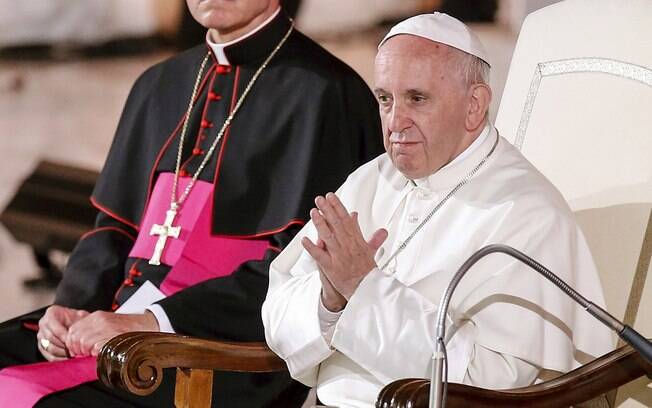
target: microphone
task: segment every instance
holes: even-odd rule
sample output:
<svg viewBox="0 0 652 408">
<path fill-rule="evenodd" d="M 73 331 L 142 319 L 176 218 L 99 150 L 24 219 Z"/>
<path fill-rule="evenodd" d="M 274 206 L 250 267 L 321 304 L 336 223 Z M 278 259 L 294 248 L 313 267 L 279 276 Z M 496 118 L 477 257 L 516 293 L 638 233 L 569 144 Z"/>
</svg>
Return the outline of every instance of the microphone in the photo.
<svg viewBox="0 0 652 408">
<path fill-rule="evenodd" d="M 449 284 L 440 302 L 437 318 L 437 330 L 436 347 L 433 357 L 433 366 L 431 380 L 429 408 L 442 408 L 444 403 L 443 399 L 445 387 L 443 376 L 443 364 L 446 357 L 444 340 L 445 336 L 445 317 L 453 292 L 463 276 L 475 263 L 488 254 L 499 252 L 509 255 L 524 263 L 544 276 L 579 304 L 589 313 L 608 327 L 640 354 L 649 362 L 652 363 L 652 343 L 632 328 L 617 319 L 600 307 L 594 304 L 582 296 L 557 276 L 541 264 L 519 251 L 509 246 L 500 244 L 494 244 L 485 246 L 470 256 L 458 270 Z"/>
</svg>

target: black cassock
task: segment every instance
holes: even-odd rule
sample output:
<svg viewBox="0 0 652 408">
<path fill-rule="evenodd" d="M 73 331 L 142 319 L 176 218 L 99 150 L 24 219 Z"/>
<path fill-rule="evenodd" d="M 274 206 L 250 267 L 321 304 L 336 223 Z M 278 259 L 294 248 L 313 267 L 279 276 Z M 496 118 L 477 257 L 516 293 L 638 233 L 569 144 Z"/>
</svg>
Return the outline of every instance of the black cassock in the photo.
<svg viewBox="0 0 652 408">
<path fill-rule="evenodd" d="M 263 260 L 243 263 L 229 276 L 211 279 L 175 293 L 159 302 L 176 332 L 201 337 L 245 341 L 265 341 L 260 309 L 268 287 L 268 265 L 307 220 L 314 196 L 335 190 L 352 170 L 384 151 L 376 103 L 367 86 L 355 72 L 309 39 L 295 30 L 258 79 L 199 179 L 214 183 L 212 233 L 218 236 L 265 239 L 278 250 L 269 249 Z M 136 260 L 128 256 L 153 185 L 161 172 L 173 172 L 183 119 L 199 67 L 209 48 L 203 44 L 150 68 L 136 82 L 127 101 L 107 160 L 91 199 L 99 211 L 95 230 L 81 239 L 70 258 L 54 303 L 87 310 L 109 310 L 124 301 L 147 279 L 158 286 L 170 268 L 138 262 L 139 277 L 128 272 Z M 234 104 L 263 60 L 270 54 L 291 26 L 283 12 L 254 35 L 224 49 L 231 66 L 219 65 L 211 52 L 190 118 L 183 153 L 183 172 L 192 176 Z M 216 407 L 278 406 L 280 400 L 301 401 L 306 389 L 283 374 L 215 373 L 214 390 Z M 142 398 L 109 391 L 97 382 L 45 397 L 37 406 L 87 406 L 112 406 L 151 406 L 171 406 L 174 375 L 166 373 L 164 383 L 153 396 Z M 41 311 L 0 324 L 0 366 L 40 361 L 34 332 L 23 328 L 22 321 L 39 318 Z"/>
</svg>

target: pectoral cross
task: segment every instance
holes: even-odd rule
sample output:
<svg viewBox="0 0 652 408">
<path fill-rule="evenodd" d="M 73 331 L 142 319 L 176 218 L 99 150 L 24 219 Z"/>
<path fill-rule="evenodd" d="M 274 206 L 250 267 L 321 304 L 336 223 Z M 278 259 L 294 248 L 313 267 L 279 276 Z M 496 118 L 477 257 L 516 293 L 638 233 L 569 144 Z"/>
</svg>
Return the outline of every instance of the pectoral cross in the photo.
<svg viewBox="0 0 652 408">
<path fill-rule="evenodd" d="M 167 241 L 168 237 L 178 238 L 181 231 L 180 226 L 171 226 L 177 214 L 177 206 L 174 202 L 166 213 L 166 217 L 163 225 L 153 224 L 150 233 L 151 236 L 157 235 L 159 236 L 155 246 L 153 254 L 148 263 L 152 265 L 160 265 L 161 257 Z"/>
</svg>

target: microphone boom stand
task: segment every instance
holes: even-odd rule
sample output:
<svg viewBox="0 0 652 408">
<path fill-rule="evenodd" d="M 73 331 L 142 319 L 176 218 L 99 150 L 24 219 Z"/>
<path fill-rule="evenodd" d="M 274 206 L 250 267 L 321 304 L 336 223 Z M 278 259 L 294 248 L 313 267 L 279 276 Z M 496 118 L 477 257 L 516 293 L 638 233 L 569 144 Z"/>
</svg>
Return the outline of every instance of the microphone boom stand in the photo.
<svg viewBox="0 0 652 408">
<path fill-rule="evenodd" d="M 594 304 L 582 296 L 549 270 L 539 263 L 521 252 L 509 246 L 500 244 L 496 244 L 483 247 L 468 258 L 452 278 L 440 302 L 437 318 L 437 331 L 436 348 L 432 358 L 433 362 L 429 404 L 429 408 L 442 408 L 444 403 L 443 398 L 443 393 L 445 385 L 443 379 L 443 365 L 445 357 L 444 347 L 445 329 L 445 317 L 453 292 L 464 275 L 475 263 L 488 254 L 499 252 L 509 255 L 524 263 L 544 276 L 584 308 L 589 313 L 615 332 L 626 342 L 639 353 L 649 362 L 652 363 L 652 343 L 629 326 L 623 323 L 598 306 Z"/>
</svg>

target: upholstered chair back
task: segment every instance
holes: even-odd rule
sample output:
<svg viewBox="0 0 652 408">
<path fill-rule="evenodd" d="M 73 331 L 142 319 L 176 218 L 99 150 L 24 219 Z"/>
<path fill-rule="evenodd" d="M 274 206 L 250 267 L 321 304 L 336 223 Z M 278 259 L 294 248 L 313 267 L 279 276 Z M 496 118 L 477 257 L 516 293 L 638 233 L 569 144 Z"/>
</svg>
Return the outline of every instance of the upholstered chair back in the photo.
<svg viewBox="0 0 652 408">
<path fill-rule="evenodd" d="M 502 135 L 518 147 L 560 190 L 574 210 L 593 253 L 605 291 L 608 310 L 650 338 L 652 334 L 652 271 L 650 267 L 652 246 L 652 0 L 566 0 L 534 12 L 526 18 L 519 35 L 497 116 L 496 125 Z M 620 389 L 615 401 L 617 406 L 627 407 L 652 406 L 652 385 L 649 379 L 642 379 Z"/>
</svg>

